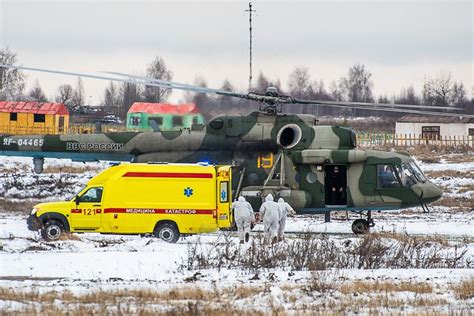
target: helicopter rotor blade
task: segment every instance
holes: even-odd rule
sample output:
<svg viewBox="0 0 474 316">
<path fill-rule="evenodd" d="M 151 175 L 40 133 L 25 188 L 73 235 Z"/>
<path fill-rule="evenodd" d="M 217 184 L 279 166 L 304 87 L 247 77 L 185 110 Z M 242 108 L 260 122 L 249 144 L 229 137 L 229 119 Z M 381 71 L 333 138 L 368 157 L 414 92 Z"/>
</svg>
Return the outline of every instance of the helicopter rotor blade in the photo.
<svg viewBox="0 0 474 316">
<path fill-rule="evenodd" d="M 148 85 L 148 83 L 157 83 L 162 84 L 167 86 L 171 89 L 187 89 L 188 91 L 192 91 L 200 93 L 214 93 L 220 95 L 224 95 L 234 97 L 238 97 L 243 98 L 246 94 L 239 93 L 235 93 L 231 91 L 228 91 L 220 89 L 215 89 L 193 85 L 174 82 L 155 78 L 142 76 L 133 75 L 117 72 L 107 72 L 109 71 L 103 73 L 105 73 L 128 78 L 132 78 L 137 80 L 143 83 L 144 85 Z"/>
<path fill-rule="evenodd" d="M 384 107 L 368 107 L 345 104 L 346 102 L 341 103 L 335 102 L 329 102 L 319 103 L 319 101 L 314 101 L 311 103 L 303 103 L 310 105 L 318 105 L 326 107 L 330 107 L 350 109 L 357 109 L 375 111 L 389 112 L 400 113 L 419 114 L 424 115 L 443 116 L 456 117 L 470 118 L 474 118 L 474 115 L 470 115 L 458 113 L 452 113 L 431 111 L 427 111 L 412 109 L 395 109 Z"/>
<path fill-rule="evenodd" d="M 435 106 L 431 106 L 408 104 L 401 104 L 379 103 L 357 102 L 335 101 L 311 100 L 303 100 L 295 99 L 295 103 L 304 104 L 333 104 L 344 105 L 349 107 L 354 106 L 361 106 L 371 108 L 398 108 L 403 109 L 407 108 L 422 109 L 434 109 L 439 110 L 458 111 L 462 111 L 462 109 L 451 107 Z"/>
<path fill-rule="evenodd" d="M 179 83 L 153 78 L 130 75 L 117 72 L 107 72 L 108 74 L 123 77 L 121 78 L 111 76 L 97 75 L 38 68 L 0 64 L 0 68 L 9 68 L 32 71 L 79 77 L 128 83 L 135 84 L 142 84 L 148 86 L 189 91 L 197 93 L 214 94 L 227 96 L 250 100 L 266 104 L 269 106 L 273 106 L 285 104 L 304 104 L 343 108 L 351 108 L 367 110 L 391 112 L 446 116 L 459 117 L 461 116 L 470 118 L 474 117 L 474 115 L 469 115 L 432 111 L 423 111 L 420 109 L 454 110 L 458 111 L 462 109 L 442 107 L 415 105 L 385 104 L 375 103 L 311 100 L 305 100 L 295 99 L 289 96 L 268 95 L 251 92 L 247 94 L 239 93 L 218 89 L 214 89 L 186 84 Z"/>
<path fill-rule="evenodd" d="M 153 86 L 162 88 L 177 89 L 181 90 L 194 92 L 199 93 L 212 93 L 237 97 L 240 97 L 240 94 L 235 94 L 231 92 L 230 93 L 224 90 L 219 90 L 202 87 L 183 84 L 177 84 L 170 82 L 162 80 L 159 82 L 139 80 L 128 75 L 124 78 L 119 78 L 111 76 L 98 75 L 86 74 L 87 73 L 70 72 L 55 70 L 39 68 L 29 67 L 10 65 L 0 64 L 0 68 L 9 68 L 32 71 L 56 74 L 70 76 L 80 77 L 94 79 L 105 80 L 128 83 L 135 84 L 141 84 L 149 86 Z"/>
</svg>

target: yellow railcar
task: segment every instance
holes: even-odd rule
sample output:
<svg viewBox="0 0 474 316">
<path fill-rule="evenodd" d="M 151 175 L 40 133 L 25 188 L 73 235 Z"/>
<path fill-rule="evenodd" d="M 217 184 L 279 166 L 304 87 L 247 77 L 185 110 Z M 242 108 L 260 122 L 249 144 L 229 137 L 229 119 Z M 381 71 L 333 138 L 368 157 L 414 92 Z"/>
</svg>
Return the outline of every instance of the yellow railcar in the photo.
<svg viewBox="0 0 474 316">
<path fill-rule="evenodd" d="M 18 102 L 2 101 L 0 104 L 0 133 L 7 134 L 58 134 L 65 133 L 69 127 L 69 113 L 65 105 L 60 103 L 26 102 Z"/>
</svg>

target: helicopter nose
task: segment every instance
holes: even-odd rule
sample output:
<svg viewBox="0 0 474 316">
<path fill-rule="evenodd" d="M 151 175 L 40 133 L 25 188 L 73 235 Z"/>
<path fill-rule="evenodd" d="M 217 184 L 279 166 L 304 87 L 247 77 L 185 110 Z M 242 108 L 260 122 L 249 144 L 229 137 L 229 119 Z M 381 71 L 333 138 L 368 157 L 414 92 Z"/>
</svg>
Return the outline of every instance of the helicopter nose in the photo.
<svg viewBox="0 0 474 316">
<path fill-rule="evenodd" d="M 422 200 L 423 204 L 428 204 L 438 200 L 442 197 L 443 193 L 440 187 L 432 183 L 426 183 L 422 190 L 423 191 Z"/>
</svg>

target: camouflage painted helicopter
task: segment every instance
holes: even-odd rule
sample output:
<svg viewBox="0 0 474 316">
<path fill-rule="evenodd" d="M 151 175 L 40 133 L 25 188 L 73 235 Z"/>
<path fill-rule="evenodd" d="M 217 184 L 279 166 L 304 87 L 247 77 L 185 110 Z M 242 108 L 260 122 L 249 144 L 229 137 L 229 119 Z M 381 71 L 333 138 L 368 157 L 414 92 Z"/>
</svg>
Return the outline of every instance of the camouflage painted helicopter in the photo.
<svg viewBox="0 0 474 316">
<path fill-rule="evenodd" d="M 210 93 L 257 101 L 260 105 L 260 110 L 243 116 L 217 116 L 204 125 L 200 124 L 178 131 L 128 132 L 88 134 L 15 136 L 11 135 L 0 136 L 0 155 L 33 157 L 36 172 L 42 172 L 43 158 L 67 158 L 77 161 L 95 161 L 99 160 L 145 162 L 204 162 L 235 165 L 233 189 L 235 196 L 244 195 L 256 209 L 260 204 L 262 196 L 270 193 L 283 198 L 291 204 L 299 214 L 324 213 L 328 215 L 331 211 L 346 210 L 358 213 L 365 217 L 353 221 L 352 228 L 354 233 L 366 233 L 374 224 L 371 211 L 389 210 L 419 206 L 426 210 L 428 204 L 441 198 L 442 192 L 439 187 L 430 182 L 407 153 L 356 149 L 356 132 L 347 128 L 336 126 L 320 126 L 315 116 L 301 114 L 293 115 L 280 113 L 282 105 L 303 104 L 422 114 L 429 115 L 457 116 L 461 114 L 433 112 L 434 107 L 422 107 L 431 111 L 422 110 L 420 106 L 326 101 L 301 100 L 279 94 L 275 88 L 268 88 L 265 94 L 253 93 L 245 94 L 117 73 L 109 73 L 103 76 L 6 65 L 0 65 L 6 67 L 116 81 L 190 91 L 198 93 Z"/>
</svg>

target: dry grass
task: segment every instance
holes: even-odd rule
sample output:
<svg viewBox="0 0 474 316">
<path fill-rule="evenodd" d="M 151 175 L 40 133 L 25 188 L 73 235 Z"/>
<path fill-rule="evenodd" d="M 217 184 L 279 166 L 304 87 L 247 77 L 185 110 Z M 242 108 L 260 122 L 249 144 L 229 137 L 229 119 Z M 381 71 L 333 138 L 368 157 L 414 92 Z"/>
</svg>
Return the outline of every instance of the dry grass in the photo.
<svg viewBox="0 0 474 316">
<path fill-rule="evenodd" d="M 458 299 L 466 300 L 469 299 L 474 298 L 474 276 L 469 279 L 464 281 L 459 284 L 453 285 L 451 288 L 455 294 Z"/>
<path fill-rule="evenodd" d="M 358 280 L 348 284 L 341 286 L 340 291 L 345 294 L 362 293 L 387 292 L 387 293 L 396 292 L 409 292 L 419 294 L 427 294 L 433 292 L 433 286 L 425 282 L 409 282 L 405 281 L 401 282 L 385 281 L 362 281 Z"/>
<path fill-rule="evenodd" d="M 256 285 L 246 285 L 202 287 L 197 284 L 175 287 L 168 290 L 146 289 L 95 290 L 83 295 L 77 295 L 67 290 L 58 292 L 53 290 L 41 293 L 37 290 L 18 291 L 0 287 L 0 301 L 22 303 L 24 307 L 15 314 L 53 315 L 66 313 L 70 315 L 115 314 L 151 315 L 157 314 L 172 315 L 222 315 L 224 311 L 228 315 L 253 315 L 295 313 L 299 315 L 343 315 L 348 313 L 377 314 L 383 312 L 396 313 L 404 312 L 408 308 L 417 314 L 424 313 L 431 315 L 436 311 L 448 307 L 449 311 L 461 311 L 470 304 L 464 301 L 472 297 L 474 280 L 472 279 L 446 289 L 435 289 L 426 282 L 363 280 L 347 281 L 337 270 L 323 276 L 318 272 L 313 273 L 313 277 L 302 283 L 287 283 L 283 285 L 273 282 Z M 285 305 L 291 303 L 292 309 L 288 310 L 273 301 L 270 291 L 274 285 L 281 288 Z M 459 300 L 456 306 L 449 307 L 446 295 L 450 293 L 454 294 Z M 329 281 L 330 287 L 324 287 L 312 288 L 319 277 Z M 396 295 L 402 292 L 409 292 L 415 295 Z M 235 305 L 235 301 L 240 301 L 244 304 Z"/>
<path fill-rule="evenodd" d="M 470 184 L 468 185 L 464 185 L 460 187 L 458 191 L 459 193 L 463 193 L 467 192 L 474 191 L 474 184 Z M 473 176 L 474 178 L 474 175 Z"/>
<path fill-rule="evenodd" d="M 198 243 L 188 245 L 187 257 L 183 259 L 179 267 L 183 271 L 198 271 L 202 269 L 237 269 L 258 273 L 266 269 L 282 268 L 297 271 L 315 271 L 333 269 L 372 269 L 387 268 L 391 269 L 402 268 L 459 268 L 466 267 L 469 263 L 467 251 L 467 245 L 451 245 L 439 237 L 423 237 L 394 234 L 382 234 L 372 233 L 344 243 L 340 243 L 323 236 L 312 234 L 305 234 L 299 239 L 290 239 L 286 242 L 273 245 L 269 247 L 262 238 L 254 238 L 248 247 L 244 251 L 236 244 L 229 240 L 224 240 L 208 245 L 202 246 Z"/>
<path fill-rule="evenodd" d="M 262 315 L 263 313 L 251 309 L 243 310 L 234 307 L 232 303 L 236 298 L 244 298 L 257 295 L 263 290 L 259 287 L 247 287 L 231 288 L 220 290 L 210 290 L 198 287 L 187 286 L 163 291 L 149 289 L 143 290 L 115 290 L 107 291 L 101 290 L 82 295 L 76 295 L 67 290 L 62 292 L 51 291 L 43 293 L 34 290 L 28 292 L 16 291 L 0 287 L 0 298 L 4 301 L 14 301 L 24 303 L 25 307 L 21 312 L 22 314 L 49 315 L 63 314 L 66 310 L 68 315 L 117 314 L 125 314 L 154 315 L 158 312 L 165 315 L 221 315 L 223 310 L 232 315 Z M 42 303 L 40 308 L 33 306 L 38 302 Z"/>
<path fill-rule="evenodd" d="M 406 234 L 386 232 L 380 232 L 376 233 L 370 233 L 380 238 L 383 238 L 395 240 L 401 243 L 406 244 L 411 241 L 426 242 L 435 243 L 447 247 L 449 246 L 449 240 L 445 237 L 434 234 L 435 235 L 412 236 Z"/>
<path fill-rule="evenodd" d="M 60 173 L 75 174 L 79 174 L 84 173 L 90 171 L 97 171 L 101 170 L 101 168 L 85 164 L 84 166 L 78 166 L 80 167 L 72 166 L 60 166 L 62 167 L 56 166 L 49 166 L 44 169 L 43 173 L 47 174 L 50 173 Z"/>
<path fill-rule="evenodd" d="M 353 294 L 345 297 L 345 300 L 329 299 L 326 304 L 328 308 L 334 311 L 338 311 L 345 315 L 346 310 L 356 314 L 371 314 L 378 315 L 382 312 L 392 314 L 406 314 L 402 312 L 408 307 L 427 310 L 438 310 L 441 306 L 449 304 L 447 300 L 443 298 L 436 298 L 424 296 L 416 296 L 413 298 L 399 298 L 388 292 L 381 294 L 374 294 L 363 296 L 358 296 Z M 429 316 L 433 314 L 428 312 Z"/>
<path fill-rule="evenodd" d="M 60 239 L 61 240 L 66 240 L 81 241 L 81 238 L 76 234 L 64 232 L 61 236 Z"/>
<path fill-rule="evenodd" d="M 3 211 L 10 213 L 25 214 L 25 215 L 30 213 L 34 205 L 38 203 L 37 201 L 13 201 L 0 198 L 0 210 Z"/>
<path fill-rule="evenodd" d="M 449 162 L 455 163 L 470 162 L 472 162 L 474 159 L 474 153 L 471 151 L 467 151 L 463 154 L 455 155 L 451 155 L 445 158 Z"/>
<path fill-rule="evenodd" d="M 451 208 L 451 210 L 464 212 L 465 211 L 469 211 L 474 208 L 474 199 L 464 198 L 448 197 L 444 197 L 430 205 L 435 206 L 443 206 Z"/>
<path fill-rule="evenodd" d="M 472 148 L 463 146 L 454 147 L 450 146 L 428 145 L 422 146 L 415 146 L 407 148 L 406 149 L 410 154 L 415 156 L 422 160 L 424 159 L 429 160 L 431 159 L 436 161 L 436 158 L 444 158 L 451 162 L 463 162 L 472 161 L 473 154 L 472 152 Z"/>
<path fill-rule="evenodd" d="M 455 178 L 474 178 L 474 173 L 464 172 L 453 170 L 432 170 L 430 171 L 426 171 L 425 173 L 427 177 L 432 179 L 435 178 L 448 178 L 446 177 Z"/>
</svg>

